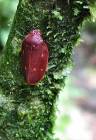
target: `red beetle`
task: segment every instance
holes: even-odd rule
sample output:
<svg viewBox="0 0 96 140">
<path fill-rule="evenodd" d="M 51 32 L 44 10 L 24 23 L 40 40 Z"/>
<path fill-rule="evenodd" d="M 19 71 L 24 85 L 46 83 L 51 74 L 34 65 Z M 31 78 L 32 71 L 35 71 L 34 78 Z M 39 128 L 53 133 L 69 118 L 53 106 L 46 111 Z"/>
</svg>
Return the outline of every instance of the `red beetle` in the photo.
<svg viewBox="0 0 96 140">
<path fill-rule="evenodd" d="M 40 31 L 41 30 L 35 29 L 37 30 L 33 30 L 29 33 L 25 37 L 22 44 L 21 56 L 21 60 L 22 66 L 23 71 L 26 82 L 30 85 L 34 85 L 41 80 L 44 76 L 45 72 L 47 68 L 48 62 L 48 56 L 49 56 L 47 44 L 44 41 L 42 37 L 42 35 Z"/>
</svg>

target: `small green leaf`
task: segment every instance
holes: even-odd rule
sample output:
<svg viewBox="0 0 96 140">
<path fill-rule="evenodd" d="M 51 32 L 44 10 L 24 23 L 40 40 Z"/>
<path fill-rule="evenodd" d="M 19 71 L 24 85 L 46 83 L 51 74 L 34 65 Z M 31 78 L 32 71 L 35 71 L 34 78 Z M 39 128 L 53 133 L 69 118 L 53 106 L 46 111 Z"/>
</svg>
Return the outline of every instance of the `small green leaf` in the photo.
<svg viewBox="0 0 96 140">
<path fill-rule="evenodd" d="M 60 20 L 64 19 L 63 18 L 61 14 L 59 14 L 61 13 L 55 10 L 51 13 L 53 13 L 54 17 Z"/>
</svg>

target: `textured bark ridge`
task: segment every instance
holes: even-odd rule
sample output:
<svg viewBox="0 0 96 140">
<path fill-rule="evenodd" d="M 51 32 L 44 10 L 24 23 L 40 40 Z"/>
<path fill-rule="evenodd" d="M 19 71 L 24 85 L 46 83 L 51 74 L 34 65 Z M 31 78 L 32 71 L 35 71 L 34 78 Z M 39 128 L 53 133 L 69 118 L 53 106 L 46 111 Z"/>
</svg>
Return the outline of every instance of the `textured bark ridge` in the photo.
<svg viewBox="0 0 96 140">
<path fill-rule="evenodd" d="M 78 27 L 82 22 L 84 18 L 90 14 L 86 0 L 80 0 L 80 2 L 77 0 L 46 0 L 20 0 L 18 5 L 17 10 L 12 27 L 5 49 L 0 60 L 0 136 L 2 140 L 53 140 L 52 133 L 52 127 L 54 123 L 54 110 L 53 106 L 55 102 L 57 96 L 62 87 L 64 87 L 64 82 L 66 75 L 64 75 L 64 69 L 66 72 L 66 68 L 71 61 L 71 57 L 72 49 L 78 37 L 79 37 L 78 32 Z M 30 86 L 26 84 L 22 72 L 20 62 L 20 53 L 22 41 L 25 35 L 33 29 L 40 29 L 43 34 L 43 38 L 47 41 L 49 48 L 49 60 L 48 71 L 44 78 L 41 82 L 34 86 Z"/>
</svg>

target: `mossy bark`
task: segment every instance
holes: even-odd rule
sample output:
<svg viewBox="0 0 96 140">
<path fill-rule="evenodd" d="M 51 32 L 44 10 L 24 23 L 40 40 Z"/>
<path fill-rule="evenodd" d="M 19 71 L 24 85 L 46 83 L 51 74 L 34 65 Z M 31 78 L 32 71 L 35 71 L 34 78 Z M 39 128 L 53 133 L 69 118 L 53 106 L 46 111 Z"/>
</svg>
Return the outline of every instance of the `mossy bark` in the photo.
<svg viewBox="0 0 96 140">
<path fill-rule="evenodd" d="M 4 51 L 2 56 L 0 60 L 0 136 L 2 140 L 53 140 L 52 133 L 52 127 L 54 123 L 54 104 L 59 92 L 64 85 L 65 78 L 64 71 L 68 66 L 71 62 L 71 58 L 72 50 L 76 41 L 79 36 L 78 31 L 78 27 L 82 22 L 84 18 L 90 14 L 87 6 L 88 6 L 85 0 L 81 0 L 80 3 L 76 0 L 56 0 L 19 0 L 17 11 L 15 16 L 10 34 Z M 41 30 L 43 34 L 44 39 L 47 41 L 49 49 L 49 60 L 48 71 L 46 74 L 44 79 L 35 86 L 30 86 L 26 84 L 22 72 L 20 62 L 20 53 L 22 41 L 25 35 L 33 29 L 37 29 L 37 28 Z"/>
</svg>

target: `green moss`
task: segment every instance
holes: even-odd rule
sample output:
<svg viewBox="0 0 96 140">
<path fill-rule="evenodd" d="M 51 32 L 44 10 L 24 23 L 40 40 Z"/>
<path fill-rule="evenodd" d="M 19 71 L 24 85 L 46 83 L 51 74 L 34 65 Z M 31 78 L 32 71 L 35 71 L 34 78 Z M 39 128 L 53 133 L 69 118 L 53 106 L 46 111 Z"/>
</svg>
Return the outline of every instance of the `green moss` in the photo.
<svg viewBox="0 0 96 140">
<path fill-rule="evenodd" d="M 82 3 L 75 0 L 69 3 L 61 0 L 54 3 L 52 0 L 46 1 L 48 0 L 20 0 L 14 20 L 10 34 L 5 48 L 4 53 L 0 61 L 0 84 L 2 100 L 1 111 L 0 120 L 2 120 L 0 124 L 0 135 L 2 139 L 11 140 L 53 140 L 52 133 L 52 127 L 54 123 L 54 104 L 57 96 L 62 87 L 64 87 L 64 83 L 66 75 L 64 75 L 64 69 L 71 63 L 71 59 L 72 49 L 76 41 L 79 36 L 78 31 L 78 27 L 82 22 L 84 18 L 89 15 L 89 9 L 83 8 L 88 4 L 83 0 Z M 30 86 L 25 83 L 21 68 L 20 61 L 20 52 L 22 40 L 27 33 L 34 28 L 38 28 L 42 31 L 44 39 L 48 42 L 49 50 L 49 62 L 48 71 L 45 76 L 45 78 L 41 82 L 34 86 Z"/>
</svg>

